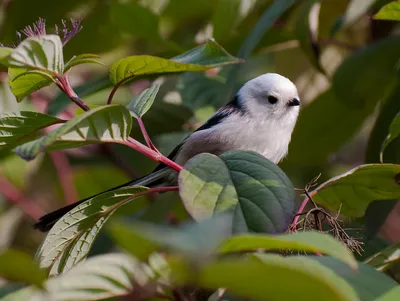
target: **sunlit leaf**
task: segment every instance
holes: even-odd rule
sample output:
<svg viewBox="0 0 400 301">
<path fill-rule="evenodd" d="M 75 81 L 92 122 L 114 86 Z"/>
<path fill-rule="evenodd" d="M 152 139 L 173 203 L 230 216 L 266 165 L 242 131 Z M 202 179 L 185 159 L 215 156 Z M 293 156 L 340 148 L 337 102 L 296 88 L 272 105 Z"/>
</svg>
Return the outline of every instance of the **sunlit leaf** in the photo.
<svg viewBox="0 0 400 301">
<path fill-rule="evenodd" d="M 316 232 L 299 232 L 295 233 L 269 236 L 256 234 L 247 234 L 234 236 L 230 238 L 221 245 L 218 251 L 223 254 L 225 253 L 249 251 L 255 251 L 261 249 L 268 251 L 273 250 L 287 250 L 311 252 L 319 252 L 336 258 L 344 262 L 354 269 L 357 269 L 357 264 L 351 252 L 347 248 L 346 246 L 339 242 L 329 235 Z"/>
<path fill-rule="evenodd" d="M 93 54 L 80 54 L 82 55 L 75 56 L 70 59 L 65 65 L 65 69 L 64 72 L 66 72 L 72 68 L 72 67 L 83 64 L 94 64 L 105 65 L 99 60 L 100 58 L 100 56 Z"/>
<path fill-rule="evenodd" d="M 88 144 L 103 142 L 118 142 L 125 141 L 129 136 L 132 121 L 129 112 L 123 106 L 117 105 L 110 105 L 97 108 L 76 116 L 55 130 L 39 139 L 24 144 L 16 148 L 15 152 L 23 158 L 27 160 L 33 160 L 40 152 L 45 151 L 78 147 Z"/>
<path fill-rule="evenodd" d="M 399 299 L 400 295 L 400 286 L 399 286 L 392 288 L 392 289 L 384 294 L 384 295 L 379 298 L 375 299 L 375 301 L 396 301 Z"/>
<path fill-rule="evenodd" d="M 135 118 L 140 118 L 149 110 L 153 103 L 160 87 L 160 85 L 154 84 L 153 86 L 143 91 L 136 97 L 126 106 L 128 110 L 132 113 Z"/>
<path fill-rule="evenodd" d="M 315 189 L 311 194 L 314 201 L 334 211 L 338 211 L 342 214 L 349 216 L 359 217 L 363 216 L 369 203 L 375 200 L 390 200 L 400 198 L 400 165 L 388 164 L 368 164 L 366 165 L 361 165 L 339 176 L 330 179 Z"/>
<path fill-rule="evenodd" d="M 7 47 L 0 47 L 0 64 L 6 65 L 7 67 L 8 63 L 8 59 L 10 55 L 14 50 L 13 48 Z"/>
<path fill-rule="evenodd" d="M 386 248 L 380 252 L 365 260 L 365 263 L 371 265 L 380 271 L 384 271 L 388 269 L 389 267 L 397 262 L 400 262 L 400 242 L 397 243 L 392 245 Z"/>
<path fill-rule="evenodd" d="M 62 74 L 64 70 L 64 65 L 62 47 L 62 43 L 60 37 L 56 35 L 47 35 L 43 36 L 39 36 L 29 37 L 21 42 L 10 55 L 7 62 L 12 66 L 33 69 L 38 69 L 50 71 L 58 74 Z"/>
<path fill-rule="evenodd" d="M 400 21 L 400 1 L 398 0 L 397 1 L 393 1 L 383 6 L 377 14 L 375 14 L 373 18 L 377 20 L 387 20 Z"/>
<path fill-rule="evenodd" d="M 0 253 L 0 275 L 1 277 L 11 281 L 22 282 L 28 284 L 33 284 L 41 287 L 43 282 L 46 278 L 46 272 L 40 269 L 38 265 L 34 262 L 32 258 L 28 255 L 19 251 L 13 250 L 7 250 L 7 251 Z"/>
<path fill-rule="evenodd" d="M 146 55 L 131 56 L 120 60 L 113 64 L 110 70 L 110 79 L 115 84 L 140 75 L 163 73 L 172 73 L 190 71 L 200 71 L 209 69 L 215 67 L 229 64 L 240 63 L 239 59 L 232 56 L 213 40 L 209 40 L 206 44 L 194 48 L 178 56 L 168 59 Z"/>
<path fill-rule="evenodd" d="M 322 68 L 319 61 L 320 55 L 320 50 L 318 42 L 319 13 L 320 12 L 321 2 L 316 0 L 306 0 L 302 5 L 297 18 L 295 29 L 296 36 L 300 43 L 300 45 L 311 62 L 317 70 L 323 72 Z"/>
<path fill-rule="evenodd" d="M 10 113 L 0 113 L 0 149 L 7 147 L 15 147 L 18 143 L 22 143 L 31 136 L 41 129 L 58 123 L 63 123 L 64 121 L 55 117 L 48 115 L 35 112 L 27 111 L 20 111 L 22 112 Z"/>
<path fill-rule="evenodd" d="M 143 187 L 125 187 L 113 191 L 104 193 L 88 200 L 79 205 L 63 216 L 51 229 L 38 251 L 36 257 L 39 262 L 41 267 L 50 268 L 50 274 L 54 275 L 62 273 L 70 269 L 75 265 L 87 257 L 94 240 L 104 224 L 111 215 L 121 206 L 127 202 L 135 198 L 137 193 L 144 192 L 147 188 Z"/>
<path fill-rule="evenodd" d="M 8 301 L 21 300 L 27 300 L 21 297 L 26 295 L 30 297 L 29 300 L 81 301 L 96 300 L 102 300 L 114 297 L 122 296 L 136 291 L 140 292 L 145 291 L 151 295 L 157 287 L 154 280 L 155 275 L 149 266 L 139 261 L 135 258 L 124 254 L 112 253 L 93 257 L 73 268 L 65 274 L 50 278 L 44 283 L 45 291 L 40 291 L 31 287 L 23 289 L 20 291 L 9 295 Z"/>
<path fill-rule="evenodd" d="M 284 231 L 292 220 L 294 212 L 295 200 L 295 192 L 291 182 L 279 167 L 257 153 L 239 150 L 227 152 L 218 157 L 211 154 L 200 154 L 189 160 L 179 175 L 180 194 L 187 210 L 197 220 L 202 220 L 219 212 L 230 211 L 235 212 L 232 227 L 234 232 L 267 232 L 272 233 Z"/>
</svg>

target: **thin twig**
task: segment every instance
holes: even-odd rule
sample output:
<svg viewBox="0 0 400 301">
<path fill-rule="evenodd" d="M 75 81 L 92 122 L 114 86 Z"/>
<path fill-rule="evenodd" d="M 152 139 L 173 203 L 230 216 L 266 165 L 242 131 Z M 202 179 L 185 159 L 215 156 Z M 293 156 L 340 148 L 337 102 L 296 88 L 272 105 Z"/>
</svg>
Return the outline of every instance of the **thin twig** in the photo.
<svg viewBox="0 0 400 301">
<path fill-rule="evenodd" d="M 140 118 L 141 117 L 137 118 L 138 123 L 143 136 L 145 140 L 147 145 L 153 150 L 159 153 L 158 149 L 155 146 L 151 140 L 149 135 L 146 129 L 142 119 Z"/>
<path fill-rule="evenodd" d="M 111 104 L 114 96 L 116 92 L 121 85 L 127 81 L 125 80 L 118 82 L 113 88 L 109 95 L 107 102 L 107 105 Z"/>
</svg>

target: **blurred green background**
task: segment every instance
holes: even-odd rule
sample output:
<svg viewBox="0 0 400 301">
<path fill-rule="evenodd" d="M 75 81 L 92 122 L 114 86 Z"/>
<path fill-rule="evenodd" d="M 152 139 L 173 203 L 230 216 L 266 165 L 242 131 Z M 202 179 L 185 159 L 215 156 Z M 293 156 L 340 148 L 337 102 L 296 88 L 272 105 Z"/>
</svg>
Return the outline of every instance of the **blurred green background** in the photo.
<svg viewBox="0 0 400 301">
<path fill-rule="evenodd" d="M 218 107 L 227 102 L 244 82 L 265 72 L 277 72 L 291 79 L 298 87 L 302 102 L 300 118 L 293 135 L 288 156 L 280 165 L 298 188 L 302 188 L 321 172 L 319 183 L 363 163 L 378 163 L 381 143 L 387 135 L 390 122 L 400 109 L 400 78 L 397 72 L 400 55 L 400 26 L 397 22 L 373 20 L 372 16 L 388 1 L 358 0 L 293 1 L 283 0 L 130 0 L 123 1 L 77 0 L 63 1 L 45 0 L 1 0 L 0 41 L 7 46 L 17 42 L 16 32 L 40 18 L 45 18 L 50 32 L 54 24 L 61 24 L 61 19 L 82 18 L 83 30 L 64 47 L 65 58 L 84 53 L 101 54 L 103 62 L 109 66 L 118 59 L 129 55 L 148 54 L 169 58 L 190 49 L 212 37 L 230 53 L 245 59 L 245 63 L 200 73 L 184 74 L 158 78 L 163 84 L 153 107 L 143 119 L 157 147 L 166 154 L 192 130 L 207 119 Z M 34 254 L 44 235 L 33 230 L 32 225 L 39 216 L 56 208 L 115 186 L 151 171 L 156 163 L 130 149 L 117 145 L 93 145 L 88 147 L 43 155 L 31 162 L 26 162 L 15 155 L 2 153 L 0 160 L 0 250 L 13 247 Z M 373 204 L 364 219 L 348 221 L 348 228 L 356 228 L 354 235 L 365 239 L 365 257 L 382 248 L 387 242 L 400 240 L 400 208 L 395 201 Z M 28 99 L 18 104 L 7 86 L 7 72 L 0 72 L 0 112 L 34 110 L 68 118 L 74 114 L 77 109 L 54 85 L 36 92 Z M 112 87 L 108 77 L 108 68 L 96 65 L 83 65 L 73 69 L 70 76 L 77 93 L 90 105 L 105 104 Z M 158 222 L 175 222 L 186 219 L 187 215 L 176 194 L 166 194 L 155 200 L 151 200 L 151 207 L 134 214 L 142 219 Z M 114 99 L 116 103 L 126 104 L 151 83 L 154 78 L 141 78 L 118 90 Z M 385 162 L 400 163 L 399 140 L 389 146 L 384 158 Z M 112 249 L 112 244 L 104 233 L 96 242 L 93 253 L 100 253 Z M 118 213 L 129 216 L 135 211 L 136 203 L 131 203 Z M 137 125 L 133 134 L 138 140 L 142 139 Z"/>
</svg>

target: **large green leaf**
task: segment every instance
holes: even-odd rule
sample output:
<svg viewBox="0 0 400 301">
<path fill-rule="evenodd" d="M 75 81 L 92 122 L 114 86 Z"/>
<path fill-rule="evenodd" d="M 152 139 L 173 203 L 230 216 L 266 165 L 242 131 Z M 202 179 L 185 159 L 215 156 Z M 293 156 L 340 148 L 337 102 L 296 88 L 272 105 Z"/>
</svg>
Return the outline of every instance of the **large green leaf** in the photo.
<svg viewBox="0 0 400 301">
<path fill-rule="evenodd" d="M 397 243 L 392 245 L 388 247 L 376 254 L 365 260 L 365 262 L 374 267 L 378 270 L 381 271 L 386 271 L 392 265 L 396 263 L 396 262 L 400 262 L 400 242 Z"/>
<path fill-rule="evenodd" d="M 15 149 L 16 153 L 26 160 L 31 160 L 37 156 L 40 152 L 61 149 L 79 147 L 90 143 L 109 142 L 118 142 L 125 141 L 129 136 L 132 122 L 131 117 L 127 109 L 119 105 L 110 105 L 96 108 L 79 115 L 78 115 L 52 132 L 36 140 L 27 143 L 20 146 Z"/>
<path fill-rule="evenodd" d="M 303 2 L 297 18 L 295 28 L 296 38 L 298 39 L 303 50 L 308 57 L 310 61 L 317 70 L 323 72 L 322 68 L 319 61 L 320 55 L 320 51 L 318 41 L 319 12 L 321 6 L 321 2 L 316 0 L 308 0 Z"/>
<path fill-rule="evenodd" d="M 161 86 L 156 84 L 151 87 L 143 91 L 136 97 L 126 106 L 128 110 L 132 113 L 135 118 L 140 118 L 149 110 L 153 103 L 160 87 Z"/>
<path fill-rule="evenodd" d="M 8 63 L 8 59 L 11 53 L 13 53 L 14 49 L 9 47 L 0 47 L 0 64 L 6 65 L 6 67 Z"/>
<path fill-rule="evenodd" d="M 363 216 L 369 203 L 375 200 L 390 200 L 400 198 L 400 165 L 388 164 L 369 164 L 359 166 L 339 176 L 330 179 L 315 189 L 311 194 L 314 201 L 334 211 L 338 211 L 342 214 L 349 216 L 359 217 Z"/>
<path fill-rule="evenodd" d="M 376 104 L 386 96 L 394 85 L 397 77 L 397 69 L 396 65 L 399 59 L 400 45 L 400 37 L 390 37 L 379 41 L 372 44 L 352 53 L 339 67 L 335 73 L 333 79 L 333 88 L 338 101 L 341 101 L 350 106 L 358 107 L 357 109 L 368 107 L 371 103 Z"/>
<path fill-rule="evenodd" d="M 324 256 L 313 256 L 312 259 L 322 264 L 332 270 L 353 287 L 362 301 L 372 301 L 379 297 L 389 290 L 397 286 L 397 283 L 392 279 L 383 273 L 377 271 L 368 265 L 359 262 L 357 270 L 353 270 L 341 262 L 333 258 Z"/>
<path fill-rule="evenodd" d="M 351 252 L 347 248 L 346 246 L 339 242 L 329 235 L 318 232 L 298 232 L 296 233 L 286 234 L 269 236 L 256 234 L 248 234 L 233 236 L 226 241 L 220 246 L 219 251 L 222 254 L 234 252 L 253 251 L 261 249 L 266 251 L 275 250 L 287 250 L 313 252 L 319 252 L 336 258 L 344 262 L 354 269 L 357 269 L 357 264 Z"/>
<path fill-rule="evenodd" d="M 168 59 L 146 55 L 132 56 L 122 59 L 113 64 L 110 70 L 110 79 L 115 84 L 132 78 L 141 75 L 163 73 L 170 73 L 190 71 L 200 71 L 209 69 L 215 67 L 230 64 L 239 63 L 240 60 L 232 56 L 213 40 L 209 40 L 206 44 L 194 48 L 178 56 Z"/>
<path fill-rule="evenodd" d="M 241 297 L 258 300 L 274 301 L 297 300 L 354 301 L 359 300 L 353 288 L 328 268 L 309 258 L 297 256 L 293 257 L 285 257 L 269 254 L 250 255 L 250 261 L 241 258 L 222 260 L 206 264 L 196 269 L 192 266 L 170 261 L 171 270 L 179 282 L 192 284 L 209 289 L 225 288 L 229 292 Z"/>
<path fill-rule="evenodd" d="M 400 1 L 398 0 L 397 1 L 393 1 L 383 6 L 377 14 L 375 14 L 373 18 L 379 20 L 389 20 L 400 21 Z"/>
<path fill-rule="evenodd" d="M 29 287 L 17 292 L 11 294 L 2 301 L 9 300 L 44 300 L 67 301 L 72 300 L 76 301 L 101 300 L 124 295 L 131 293 L 145 291 L 150 294 L 154 293 L 156 286 L 154 279 L 155 275 L 150 267 L 134 258 L 124 254 L 112 253 L 93 257 L 75 267 L 66 273 L 49 279 L 44 283 L 45 291 L 42 291 Z M 26 290 L 26 294 L 22 293 Z"/>
<path fill-rule="evenodd" d="M 0 149 L 15 147 L 19 143 L 23 142 L 38 131 L 43 128 L 59 123 L 63 123 L 64 121 L 55 117 L 48 115 L 35 112 L 27 111 L 20 111 L 22 112 L 10 113 L 0 113 Z"/>
<path fill-rule="evenodd" d="M 87 257 L 94 240 L 104 224 L 111 215 L 121 206 L 127 202 L 135 198 L 137 193 L 144 192 L 147 188 L 143 187 L 125 187 L 119 189 L 101 194 L 86 201 L 76 207 L 66 214 L 53 226 L 40 247 L 37 252 L 36 257 L 39 262 L 41 267 L 50 268 L 50 275 L 60 274 L 69 269 Z"/>
<path fill-rule="evenodd" d="M 0 276 L 5 279 L 12 281 L 16 281 L 21 282 L 28 284 L 33 284 L 38 286 L 42 286 L 43 281 L 46 279 L 46 275 L 45 271 L 40 269 L 38 265 L 26 254 L 19 251 L 13 250 L 7 250 L 7 251 L 0 253 Z"/>
<path fill-rule="evenodd" d="M 235 212 L 232 227 L 234 232 L 268 232 L 272 233 L 285 231 L 293 217 L 295 202 L 295 192 L 291 182 L 279 167 L 257 153 L 239 150 L 224 153 L 219 157 L 206 153 L 198 155 L 188 161 L 179 175 L 180 194 L 187 210 L 197 220 L 201 220 L 219 212 L 230 211 Z"/>
</svg>

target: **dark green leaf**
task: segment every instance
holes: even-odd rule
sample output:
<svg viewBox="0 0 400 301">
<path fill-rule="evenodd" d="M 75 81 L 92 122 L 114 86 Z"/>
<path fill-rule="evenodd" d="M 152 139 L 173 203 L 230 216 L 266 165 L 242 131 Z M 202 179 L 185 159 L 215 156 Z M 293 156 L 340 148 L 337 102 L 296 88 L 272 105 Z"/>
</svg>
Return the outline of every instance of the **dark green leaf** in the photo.
<svg viewBox="0 0 400 301">
<path fill-rule="evenodd" d="M 253 234 L 238 235 L 230 238 L 221 245 L 219 252 L 223 254 L 225 253 L 249 251 L 255 251 L 261 249 L 268 251 L 273 250 L 287 250 L 311 252 L 319 252 L 336 258 L 344 262 L 355 270 L 357 267 L 357 263 L 352 254 L 347 248 L 346 246 L 339 242 L 329 235 L 318 232 L 299 232 L 294 233 L 270 236 Z"/>
<path fill-rule="evenodd" d="M 23 158 L 27 160 L 31 160 L 37 156 L 40 152 L 61 149 L 79 147 L 90 143 L 109 142 L 118 142 L 125 141 L 129 136 L 132 122 L 130 114 L 123 106 L 117 105 L 111 105 L 93 109 L 75 117 L 64 124 L 55 130 L 39 139 L 24 144 L 16 148 L 15 152 Z"/>
<path fill-rule="evenodd" d="M 22 111 L 17 113 L 0 113 L 0 149 L 7 147 L 14 147 L 28 137 L 34 135 L 38 131 L 43 128 L 59 123 L 63 123 L 64 121 L 55 117 L 48 115 L 35 112 L 26 111 Z"/>
<path fill-rule="evenodd" d="M 58 74 L 62 74 L 64 70 L 64 65 L 62 47 L 62 43 L 60 37 L 56 35 L 46 35 L 44 36 L 39 36 L 29 37 L 21 42 L 10 55 L 8 59 L 8 64 L 14 67 L 20 67 L 24 68 L 46 70 Z"/>
<path fill-rule="evenodd" d="M 380 161 L 383 162 L 383 155 L 385 150 L 388 145 L 400 135 L 400 114 L 398 114 L 392 121 L 392 122 L 389 129 L 389 133 L 386 138 L 383 142 L 381 146 L 380 157 Z"/>
<path fill-rule="evenodd" d="M 313 256 L 312 259 L 322 264 L 326 267 L 332 270 L 340 277 L 353 287 L 362 301 L 372 301 L 379 297 L 389 290 L 397 286 L 395 281 L 386 275 L 363 263 L 359 262 L 357 270 L 353 270 L 344 264 L 331 257 L 319 256 Z"/>
<path fill-rule="evenodd" d="M 295 30 L 296 36 L 300 43 L 300 45 L 314 67 L 321 72 L 323 72 L 322 68 L 319 61 L 320 55 L 320 50 L 318 42 L 319 13 L 320 12 L 321 2 L 316 0 L 306 0 L 302 5 L 297 18 L 295 26 Z"/>
<path fill-rule="evenodd" d="M 94 64 L 105 65 L 100 61 L 99 60 L 100 56 L 93 54 L 80 54 L 82 55 L 75 56 L 70 59 L 65 65 L 65 69 L 64 72 L 66 72 L 72 68 L 73 67 L 82 64 Z"/>
<path fill-rule="evenodd" d="M 342 214 L 349 216 L 359 217 L 363 216 L 369 203 L 375 200 L 390 200 L 400 198 L 400 165 L 388 164 L 368 164 L 366 165 L 361 165 L 339 176 L 332 178 L 319 186 L 311 194 L 314 201 L 334 211 L 338 211 Z"/>
<path fill-rule="evenodd" d="M 389 20 L 400 21 L 400 1 L 398 0 L 397 1 L 393 1 L 383 6 L 377 14 L 375 14 L 373 18 L 377 20 Z"/>
<path fill-rule="evenodd" d="M 125 187 L 110 192 L 106 192 L 98 196 L 92 198 L 79 205 L 63 216 L 51 229 L 38 251 L 36 256 L 39 262 L 41 267 L 50 268 L 50 274 L 54 275 L 62 273 L 86 258 L 95 239 L 104 224 L 111 215 L 121 206 L 135 198 L 137 194 L 148 189 L 144 187 Z"/>
<path fill-rule="evenodd" d="M 4 298 L 8 295 L 13 293 L 14 292 L 21 290 L 23 287 L 23 285 L 21 284 L 11 283 L 13 284 L 8 284 L 0 286 L 0 297 L 2 301 L 6 299 Z"/>
<path fill-rule="evenodd" d="M 140 118 L 149 110 L 153 103 L 160 87 L 160 85 L 154 84 L 154 85 L 147 89 L 143 91 L 129 103 L 126 107 L 132 114 L 135 118 Z"/>
<path fill-rule="evenodd" d="M 138 3 L 132 2 L 127 2 L 123 3 L 117 2 L 113 2 L 111 6 L 111 17 L 116 26 L 122 31 L 131 34 L 135 37 L 140 37 L 155 41 L 160 41 L 161 39 L 159 32 L 159 17 L 153 13 L 150 9 L 144 7 Z"/>
<path fill-rule="evenodd" d="M 22 282 L 28 284 L 32 284 L 41 287 L 43 282 L 46 278 L 46 274 L 45 271 L 40 269 L 38 265 L 34 262 L 32 258 L 26 254 L 19 251 L 13 250 L 7 250 L 7 251 L 0 253 L 0 276 L 11 281 L 15 281 Z"/>
<path fill-rule="evenodd" d="M 390 37 L 379 41 L 352 53 L 339 67 L 335 73 L 333 79 L 333 89 L 338 100 L 343 102 L 349 106 L 355 106 L 358 110 L 361 108 L 369 107 L 371 103 L 376 104 L 388 94 L 395 83 L 397 78 L 397 69 L 396 65 L 399 59 L 400 45 L 400 37 Z"/>
<path fill-rule="evenodd" d="M 219 0 L 216 8 L 215 8 L 212 20 L 213 28 L 213 37 L 218 41 L 226 40 L 234 30 L 236 26 L 239 22 L 241 18 L 241 7 L 243 0 Z"/>
<path fill-rule="evenodd" d="M 230 64 L 239 63 L 240 60 L 232 56 L 213 40 L 209 40 L 206 44 L 194 48 L 178 56 L 168 59 L 145 55 L 131 56 L 120 60 L 113 64 L 110 70 L 110 79 L 115 84 L 140 75 L 163 73 L 167 73 L 191 71 L 200 71 L 209 69 L 215 67 Z"/>
<path fill-rule="evenodd" d="M 53 83 L 53 81 L 46 75 L 31 73 L 26 73 L 31 70 L 26 68 L 8 67 L 8 81 L 10 88 L 12 92 L 15 96 L 18 102 L 22 101 L 25 97 L 38 90 Z M 22 76 L 20 75 L 25 74 Z"/>
<path fill-rule="evenodd" d="M 355 292 L 349 284 L 338 276 L 334 272 L 315 261 L 306 257 L 285 257 L 269 254 L 250 255 L 250 260 L 238 259 L 222 260 L 206 264 L 200 268 L 194 270 L 193 266 L 175 262 L 169 262 L 172 272 L 181 283 L 195 284 L 201 287 L 211 289 L 226 288 L 230 293 L 251 299 L 271 301 L 294 300 L 355 301 L 359 301 Z M 290 283 L 290 289 L 286 288 Z"/>
<path fill-rule="evenodd" d="M 392 289 L 384 294 L 384 295 L 377 299 L 374 300 L 377 301 L 395 301 L 399 300 L 400 296 L 400 286 L 399 286 L 392 288 Z"/>
<path fill-rule="evenodd" d="M 371 265 L 380 271 L 385 271 L 392 265 L 397 262 L 400 262 L 400 242 L 397 243 L 386 248 L 380 252 L 365 260 L 365 263 Z"/>
<path fill-rule="evenodd" d="M 187 210 L 196 220 L 201 220 L 219 212 L 230 211 L 235 212 L 232 226 L 233 232 L 268 232 L 272 233 L 285 231 L 293 217 L 295 202 L 295 192 L 291 182 L 279 167 L 257 153 L 239 150 L 227 152 L 218 157 L 211 154 L 200 154 L 191 159 L 184 167 L 179 176 L 180 194 Z"/>
</svg>

